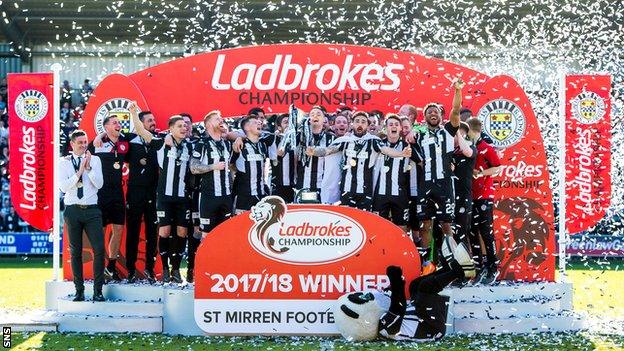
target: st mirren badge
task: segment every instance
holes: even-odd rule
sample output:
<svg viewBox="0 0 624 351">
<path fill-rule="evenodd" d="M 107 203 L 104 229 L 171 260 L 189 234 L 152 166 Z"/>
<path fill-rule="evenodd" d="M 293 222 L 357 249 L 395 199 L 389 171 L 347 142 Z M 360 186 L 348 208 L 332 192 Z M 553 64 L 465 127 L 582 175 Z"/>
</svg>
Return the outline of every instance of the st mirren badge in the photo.
<svg viewBox="0 0 624 351">
<path fill-rule="evenodd" d="M 113 165 L 113 168 L 118 170 L 119 168 L 120 170 L 121 166 L 119 162 L 115 162 Z"/>
<path fill-rule="evenodd" d="M 573 117 L 579 122 L 583 124 L 591 124 L 595 123 L 604 117 L 606 113 L 605 103 L 604 99 L 597 94 L 591 91 L 584 91 L 571 100 L 571 112 Z"/>
<path fill-rule="evenodd" d="M 35 90 L 25 90 L 15 99 L 15 110 L 18 117 L 26 122 L 32 123 L 37 122 L 44 118 L 48 111 L 48 102 L 46 97 L 42 92 Z"/>
<path fill-rule="evenodd" d="M 513 145 L 519 142 L 524 136 L 526 128 L 526 120 L 522 110 L 512 101 L 504 99 L 497 99 L 489 102 L 480 109 L 477 116 L 483 122 L 483 129 L 488 136 L 492 139 L 495 148 L 505 148 Z"/>
<path fill-rule="evenodd" d="M 141 158 L 139 161 L 140 164 L 145 166 L 147 163 L 147 162 L 146 158 Z"/>
<path fill-rule="evenodd" d="M 357 165 L 357 161 L 355 159 L 351 159 L 350 162 L 351 167 L 355 167 Z"/>
<path fill-rule="evenodd" d="M 131 101 L 124 98 L 113 98 L 100 105 L 96 112 L 95 116 L 94 125 L 96 133 L 100 134 L 104 132 L 103 121 L 106 117 L 113 116 L 117 117 L 122 128 L 122 133 L 129 133 L 134 131 L 134 126 L 130 117 L 130 113 L 129 108 Z M 137 112 L 141 112 L 139 109 Z"/>
</svg>

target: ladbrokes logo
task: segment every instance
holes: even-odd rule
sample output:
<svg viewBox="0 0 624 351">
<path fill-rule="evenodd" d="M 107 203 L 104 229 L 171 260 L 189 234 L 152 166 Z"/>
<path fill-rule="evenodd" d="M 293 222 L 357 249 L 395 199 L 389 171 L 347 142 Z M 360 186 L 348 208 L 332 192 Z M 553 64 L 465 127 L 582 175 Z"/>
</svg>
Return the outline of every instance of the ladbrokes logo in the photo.
<svg viewBox="0 0 624 351">
<path fill-rule="evenodd" d="M 249 231 L 249 240 L 253 248 L 263 255 L 276 261 L 304 265 L 308 265 L 335 262 L 351 256 L 361 249 L 365 240 L 365 233 L 362 227 L 352 219 L 348 217 L 335 212 L 318 209 L 296 209 L 288 210 L 286 205 L 280 197 L 270 196 L 260 201 L 256 206 L 252 207 L 250 217 L 255 223 Z"/>
<path fill-rule="evenodd" d="M 260 105 L 267 104 L 296 104 L 327 105 L 345 103 L 349 105 L 361 105 L 371 99 L 371 92 L 380 91 L 394 91 L 399 88 L 401 81 L 399 74 L 404 68 L 403 64 L 388 62 L 383 65 L 374 62 L 359 64 L 354 64 L 354 55 L 346 55 L 338 58 L 344 58 L 343 62 L 321 64 L 315 63 L 300 64 L 293 62 L 293 55 L 275 55 L 273 62 L 258 65 L 251 63 L 242 63 L 231 69 L 225 69 L 227 55 L 219 54 L 217 60 L 211 81 L 212 88 L 216 90 L 234 90 L 241 91 L 239 95 L 239 103 Z"/>
</svg>

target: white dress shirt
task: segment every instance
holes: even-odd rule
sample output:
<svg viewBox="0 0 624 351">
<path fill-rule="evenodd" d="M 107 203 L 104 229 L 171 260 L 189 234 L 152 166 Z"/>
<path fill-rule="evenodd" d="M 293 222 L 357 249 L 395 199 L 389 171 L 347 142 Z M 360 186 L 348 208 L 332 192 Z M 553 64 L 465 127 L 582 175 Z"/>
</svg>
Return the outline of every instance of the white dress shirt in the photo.
<svg viewBox="0 0 624 351">
<path fill-rule="evenodd" d="M 65 193 L 65 205 L 96 205 L 98 200 L 97 194 L 99 189 L 103 186 L 103 178 L 101 162 L 99 157 L 92 155 L 90 162 L 91 170 L 85 170 L 82 175 L 83 191 L 83 198 L 78 198 L 77 193 L 78 189 L 77 184 L 79 180 L 77 173 L 72 162 L 78 163 L 78 156 L 72 153 L 69 155 L 61 158 L 59 165 L 59 185 L 61 192 Z M 84 154 L 80 156 L 84 159 Z"/>
</svg>

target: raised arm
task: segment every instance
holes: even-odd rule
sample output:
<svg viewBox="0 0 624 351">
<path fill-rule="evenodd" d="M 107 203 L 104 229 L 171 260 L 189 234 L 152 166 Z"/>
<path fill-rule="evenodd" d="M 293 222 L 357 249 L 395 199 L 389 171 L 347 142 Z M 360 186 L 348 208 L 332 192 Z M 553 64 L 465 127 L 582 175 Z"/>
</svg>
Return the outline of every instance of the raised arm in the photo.
<svg viewBox="0 0 624 351">
<path fill-rule="evenodd" d="M 458 128 L 460 124 L 460 113 L 462 101 L 462 90 L 465 84 L 461 78 L 458 77 L 454 80 L 453 85 L 454 93 L 452 109 L 449 118 L 450 122 L 453 127 Z"/>
<path fill-rule="evenodd" d="M 99 134 L 94 138 L 93 143 L 92 141 L 94 147 L 98 147 L 98 148 L 102 146 L 103 142 L 102 141 L 103 138 L 106 134 L 106 132 L 104 132 Z"/>
<path fill-rule="evenodd" d="M 144 139 L 148 143 L 152 142 L 153 136 L 148 130 L 146 130 L 143 124 L 140 120 L 138 114 L 138 109 L 137 105 L 135 101 L 130 104 L 129 109 L 136 133 Z"/>
</svg>

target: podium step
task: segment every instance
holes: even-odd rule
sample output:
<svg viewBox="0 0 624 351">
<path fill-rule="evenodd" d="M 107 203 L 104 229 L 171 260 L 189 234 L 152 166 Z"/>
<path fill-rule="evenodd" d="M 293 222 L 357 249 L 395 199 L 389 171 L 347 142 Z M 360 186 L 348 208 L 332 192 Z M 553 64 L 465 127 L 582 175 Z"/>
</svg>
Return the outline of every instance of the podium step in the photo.
<svg viewBox="0 0 624 351">
<path fill-rule="evenodd" d="M 58 323 L 48 318 L 55 313 L 52 311 L 35 310 L 25 313 L 5 312 L 0 314 L 0 324 L 4 327 L 11 327 L 12 332 L 54 332 L 58 331 Z"/>
<path fill-rule="evenodd" d="M 152 302 L 134 301 L 130 302 L 124 301 L 115 301 L 95 302 L 91 301 L 73 302 L 71 297 L 58 299 L 58 313 L 82 315 L 105 316 L 114 316 L 118 317 L 131 315 L 137 317 L 162 317 L 163 313 L 163 304 L 159 302 Z"/>
<path fill-rule="evenodd" d="M 492 319 L 486 318 L 465 318 L 455 319 L 454 324 L 454 333 L 476 333 L 480 334 L 509 333 L 529 333 L 548 332 L 571 331 L 577 331 L 583 328 L 583 319 L 580 317 L 571 313 L 561 313 L 559 314 L 552 314 L 540 316 L 529 316 L 509 318 Z"/>
<path fill-rule="evenodd" d="M 54 323 L 58 323 L 58 331 L 63 332 L 114 333 L 140 332 L 153 333 L 158 333 L 162 332 L 163 322 L 161 317 L 123 316 L 107 316 L 79 314 L 63 313 L 58 312 L 48 317 L 43 322 Z"/>
<path fill-rule="evenodd" d="M 546 315 L 561 312 L 561 304 L 559 299 L 550 299 L 543 297 L 536 297 L 535 299 L 531 299 L 524 301 L 522 300 L 514 302 L 495 302 L 491 303 L 473 302 L 459 302 L 454 304 L 453 314 L 457 319 L 468 318 L 488 319 L 511 318 L 526 315 L 528 311 L 532 315 Z"/>
<path fill-rule="evenodd" d="M 514 301 L 530 299 L 536 296 L 551 299 L 561 299 L 572 293 L 570 284 L 551 283 L 547 282 L 541 283 L 507 283 L 491 286 L 468 286 L 461 288 L 447 288 L 443 292 L 452 293 L 454 302 L 485 302 L 487 303 L 499 301 Z"/>
</svg>

